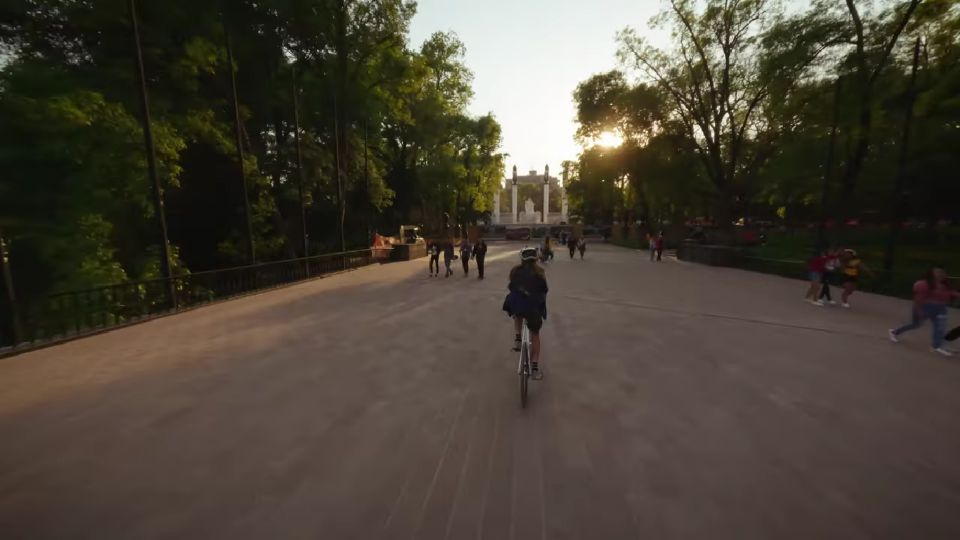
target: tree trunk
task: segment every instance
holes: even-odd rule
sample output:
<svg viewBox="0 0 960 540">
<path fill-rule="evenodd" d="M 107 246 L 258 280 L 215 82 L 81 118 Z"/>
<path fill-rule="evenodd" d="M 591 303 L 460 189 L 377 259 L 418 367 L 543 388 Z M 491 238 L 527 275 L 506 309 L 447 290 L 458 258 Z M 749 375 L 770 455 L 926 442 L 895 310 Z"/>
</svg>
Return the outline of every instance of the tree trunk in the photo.
<svg viewBox="0 0 960 540">
<path fill-rule="evenodd" d="M 284 165 L 282 148 L 286 140 L 286 133 L 283 126 L 282 114 L 279 107 L 275 106 L 273 110 L 275 138 L 275 160 L 272 177 L 272 192 L 275 204 L 272 219 L 274 228 L 284 239 L 283 247 L 286 258 L 290 259 L 296 256 L 293 244 L 293 240 L 290 236 L 282 210 L 282 180 Z"/>
<path fill-rule="evenodd" d="M 839 216 L 843 222 L 857 214 L 855 207 L 856 203 L 855 198 L 857 183 L 869 150 L 872 125 L 872 113 L 870 105 L 871 97 L 870 88 L 865 88 L 861 95 L 858 123 L 858 129 L 856 133 L 852 151 L 849 155 L 847 165 L 841 178 L 841 190 Z"/>
<path fill-rule="evenodd" d="M 336 178 L 337 184 L 338 217 L 337 222 L 341 251 L 346 251 L 345 232 L 345 221 L 346 209 L 344 183 L 345 164 L 350 163 L 349 154 L 349 132 L 348 127 L 349 117 L 348 113 L 349 103 L 346 87 L 348 72 L 347 28 L 347 9 L 344 0 L 339 0 L 337 4 L 335 45 L 337 60 L 337 77 L 335 95 L 335 135 L 337 170 Z"/>
</svg>

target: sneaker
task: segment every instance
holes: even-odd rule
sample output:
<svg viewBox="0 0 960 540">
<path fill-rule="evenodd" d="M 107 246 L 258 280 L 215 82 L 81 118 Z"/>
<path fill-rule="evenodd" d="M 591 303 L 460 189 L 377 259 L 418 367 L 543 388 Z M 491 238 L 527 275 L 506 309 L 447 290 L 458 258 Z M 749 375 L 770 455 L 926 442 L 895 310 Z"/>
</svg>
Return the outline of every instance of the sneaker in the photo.
<svg viewBox="0 0 960 540">
<path fill-rule="evenodd" d="M 897 334 L 895 333 L 893 329 L 889 329 L 891 330 L 888 330 L 888 336 L 890 341 L 894 343 L 898 343 L 899 341 Z"/>
<path fill-rule="evenodd" d="M 541 380 L 543 377 L 543 373 L 539 366 L 539 362 L 531 362 L 531 375 L 534 380 Z"/>
<path fill-rule="evenodd" d="M 851 307 L 848 303 L 845 302 L 841 304 L 843 308 L 848 309 Z"/>
<path fill-rule="evenodd" d="M 954 355 L 952 352 L 942 347 L 939 348 L 931 349 L 931 351 L 939 354 L 946 357 L 950 357 Z"/>
<path fill-rule="evenodd" d="M 825 305 L 823 301 L 819 300 L 815 300 L 817 301 L 813 301 L 812 304 L 819 307 L 823 307 Z"/>
</svg>

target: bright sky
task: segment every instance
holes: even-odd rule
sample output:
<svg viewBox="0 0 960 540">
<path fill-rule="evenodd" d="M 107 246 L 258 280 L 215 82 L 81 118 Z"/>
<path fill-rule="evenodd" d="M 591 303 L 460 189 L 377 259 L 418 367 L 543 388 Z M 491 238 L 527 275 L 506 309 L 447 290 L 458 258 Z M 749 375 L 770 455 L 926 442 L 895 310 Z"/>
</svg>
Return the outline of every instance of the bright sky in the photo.
<svg viewBox="0 0 960 540">
<path fill-rule="evenodd" d="M 580 150 L 574 139 L 576 128 L 572 94 L 577 84 L 592 75 L 617 67 L 615 33 L 628 25 L 647 32 L 647 21 L 662 8 L 659 0 L 446 0 L 418 0 L 418 12 L 411 24 L 411 47 L 417 47 L 435 31 L 455 31 L 467 47 L 466 64 L 474 73 L 474 98 L 469 111 L 476 116 L 493 112 L 503 127 L 503 151 L 507 153 L 507 171 L 515 164 L 520 175 L 534 169 L 542 173 L 545 164 L 550 164 L 551 175 L 558 176 L 562 160 L 575 159 Z M 661 34 L 657 43 L 663 43 L 665 36 Z"/>
</svg>

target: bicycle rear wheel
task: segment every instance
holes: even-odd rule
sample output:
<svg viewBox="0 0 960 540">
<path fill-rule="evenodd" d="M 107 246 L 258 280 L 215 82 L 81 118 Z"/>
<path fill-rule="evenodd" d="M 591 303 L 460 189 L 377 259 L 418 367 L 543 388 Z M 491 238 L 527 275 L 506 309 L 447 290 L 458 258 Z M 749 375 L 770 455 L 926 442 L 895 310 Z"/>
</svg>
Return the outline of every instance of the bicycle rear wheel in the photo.
<svg viewBox="0 0 960 540">
<path fill-rule="evenodd" d="M 521 367 L 519 371 L 520 395 L 521 407 L 525 409 L 528 399 L 528 386 L 530 374 L 529 354 L 528 345 L 526 342 L 521 345 Z"/>
</svg>

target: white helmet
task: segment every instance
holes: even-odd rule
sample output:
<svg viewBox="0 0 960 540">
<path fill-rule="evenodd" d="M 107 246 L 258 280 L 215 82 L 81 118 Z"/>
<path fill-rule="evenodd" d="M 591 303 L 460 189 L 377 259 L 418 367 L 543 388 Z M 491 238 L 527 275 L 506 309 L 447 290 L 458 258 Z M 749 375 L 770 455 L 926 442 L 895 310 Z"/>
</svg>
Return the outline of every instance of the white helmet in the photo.
<svg viewBox="0 0 960 540">
<path fill-rule="evenodd" d="M 538 252 L 537 248 L 531 247 L 524 247 L 520 252 L 520 256 L 523 261 L 536 261 L 538 258 Z"/>
</svg>

